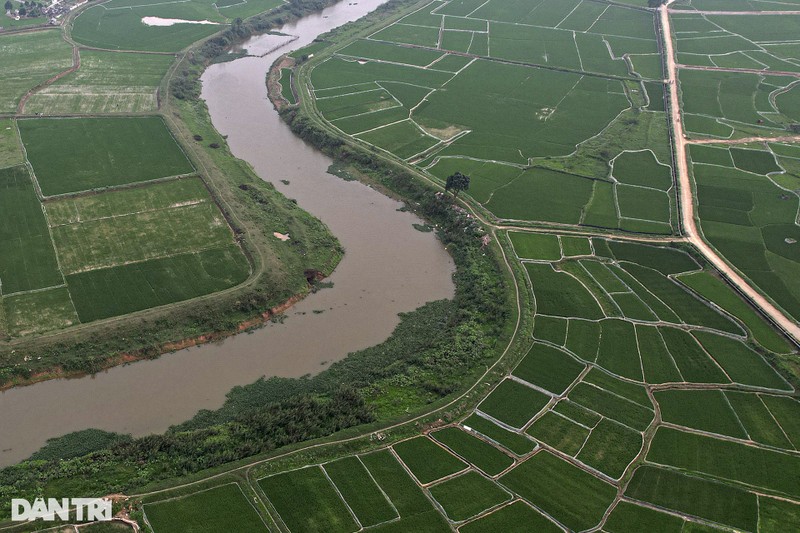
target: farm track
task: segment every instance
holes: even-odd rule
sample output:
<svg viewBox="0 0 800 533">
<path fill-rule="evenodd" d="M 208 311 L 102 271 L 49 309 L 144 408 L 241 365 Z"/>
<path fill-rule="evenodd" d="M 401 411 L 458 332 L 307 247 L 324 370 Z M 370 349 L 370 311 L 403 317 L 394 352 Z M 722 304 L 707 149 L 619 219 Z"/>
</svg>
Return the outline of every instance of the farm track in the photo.
<svg viewBox="0 0 800 533">
<path fill-rule="evenodd" d="M 684 233 L 687 239 L 732 284 L 793 339 L 795 343 L 800 343 L 800 327 L 797 322 L 787 316 L 763 295 L 755 289 L 703 239 L 698 230 L 694 211 L 695 202 L 687 157 L 686 140 L 682 122 L 679 91 L 677 86 L 678 73 L 668 6 L 673 0 L 663 5 L 659 9 L 665 48 L 665 54 L 667 62 L 669 103 L 676 159 L 676 170 L 679 186 L 679 195 Z"/>
</svg>

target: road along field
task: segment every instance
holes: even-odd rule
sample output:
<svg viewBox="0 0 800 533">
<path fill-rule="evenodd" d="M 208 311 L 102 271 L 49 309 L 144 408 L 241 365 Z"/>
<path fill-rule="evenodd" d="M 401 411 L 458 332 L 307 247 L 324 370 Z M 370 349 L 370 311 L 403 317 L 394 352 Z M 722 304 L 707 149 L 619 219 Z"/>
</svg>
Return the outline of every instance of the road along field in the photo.
<svg viewBox="0 0 800 533">
<path fill-rule="evenodd" d="M 743 300 L 730 288 L 707 281 L 718 279 L 686 252 L 688 248 L 554 234 L 510 233 L 508 239 L 529 276 L 533 299 L 534 330 L 530 349 L 475 409 L 379 451 L 365 451 L 311 464 L 306 455 L 294 459 L 287 470 L 265 465 L 266 478 L 251 472 L 269 522 L 289 531 L 357 531 L 364 526 L 387 530 L 484 531 L 497 526 L 509 531 L 540 531 L 641 531 L 643 524 L 669 531 L 699 528 L 770 532 L 786 531 L 799 525 L 800 501 L 796 480 L 800 472 L 800 428 L 792 418 L 800 415 L 795 389 L 772 364 L 776 355 L 793 349 L 759 317 L 742 311 Z M 709 300 L 691 284 L 714 296 Z M 146 503 L 146 510 L 163 504 Z"/>
<path fill-rule="evenodd" d="M 480 5 L 432 2 L 363 39 L 353 41 L 314 67 L 307 82 L 319 114 L 343 135 L 416 166 L 433 179 L 443 181 L 455 170 L 471 175 L 470 195 L 499 219 L 615 229 L 633 232 L 671 234 L 675 227 L 675 191 L 672 185 L 661 70 L 652 12 L 590 2 L 501 2 L 493 0 Z M 634 69 L 641 63 L 644 74 Z"/>
<path fill-rule="evenodd" d="M 789 314 L 797 319 L 800 315 L 800 294 L 795 280 L 800 273 L 800 249 L 795 245 L 800 239 L 800 229 L 797 218 L 800 201 L 791 183 L 800 180 L 795 174 L 800 170 L 800 160 L 777 155 L 765 144 L 757 148 L 743 148 L 707 145 L 689 147 L 693 163 L 692 172 L 697 191 L 698 212 L 701 229 L 705 238 L 758 287 L 772 298 Z"/>
</svg>

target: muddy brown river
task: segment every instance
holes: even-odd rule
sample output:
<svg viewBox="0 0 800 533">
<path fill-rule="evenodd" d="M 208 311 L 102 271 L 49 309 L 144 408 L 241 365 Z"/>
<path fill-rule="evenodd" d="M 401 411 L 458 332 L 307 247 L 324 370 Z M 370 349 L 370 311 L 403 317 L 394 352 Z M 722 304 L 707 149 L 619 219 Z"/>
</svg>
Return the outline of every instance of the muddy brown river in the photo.
<svg viewBox="0 0 800 533">
<path fill-rule="evenodd" d="M 299 38 L 262 57 L 248 57 L 210 67 L 203 76 L 203 93 L 216 128 L 227 137 L 234 155 L 250 162 L 260 177 L 275 184 L 280 191 L 326 223 L 345 247 L 346 255 L 329 280 L 335 285 L 313 294 L 288 311 L 283 324 L 271 324 L 250 334 L 237 335 L 219 344 L 201 346 L 112 369 L 87 378 L 53 380 L 0 393 L 0 467 L 23 460 L 45 443 L 46 439 L 87 428 L 97 428 L 139 436 L 162 431 L 193 416 L 198 410 L 219 408 L 232 387 L 253 382 L 262 376 L 295 377 L 324 370 L 328 365 L 352 352 L 384 341 L 399 322 L 398 313 L 410 311 L 429 301 L 453 297 L 453 261 L 433 234 L 416 231 L 411 224 L 422 222 L 413 214 L 397 211 L 402 205 L 359 183 L 344 181 L 325 172 L 332 161 L 296 138 L 279 118 L 267 98 L 264 75 L 279 55 L 310 43 L 318 35 L 370 12 L 384 0 L 346 1 L 280 29 Z M 265 34 L 243 45 L 251 54 L 261 55 L 287 39 Z"/>
</svg>

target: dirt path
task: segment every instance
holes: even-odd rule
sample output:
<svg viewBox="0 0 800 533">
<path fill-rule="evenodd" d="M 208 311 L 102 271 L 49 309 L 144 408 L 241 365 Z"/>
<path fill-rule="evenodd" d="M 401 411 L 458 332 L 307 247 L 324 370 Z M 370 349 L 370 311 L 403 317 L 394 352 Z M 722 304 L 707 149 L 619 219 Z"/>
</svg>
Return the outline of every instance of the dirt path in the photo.
<svg viewBox="0 0 800 533">
<path fill-rule="evenodd" d="M 671 121 L 675 146 L 676 168 L 679 185 L 679 198 L 684 229 L 687 240 L 735 286 L 798 343 L 800 343 L 800 326 L 793 320 L 785 315 L 755 289 L 734 269 L 720 257 L 717 253 L 699 234 L 694 214 L 694 200 L 686 153 L 686 143 L 680 111 L 680 104 L 677 83 L 677 73 L 678 67 L 676 62 L 668 6 L 674 0 L 670 0 L 667 4 L 660 6 L 659 11 L 664 42 L 668 73 L 668 86 Z"/>
</svg>

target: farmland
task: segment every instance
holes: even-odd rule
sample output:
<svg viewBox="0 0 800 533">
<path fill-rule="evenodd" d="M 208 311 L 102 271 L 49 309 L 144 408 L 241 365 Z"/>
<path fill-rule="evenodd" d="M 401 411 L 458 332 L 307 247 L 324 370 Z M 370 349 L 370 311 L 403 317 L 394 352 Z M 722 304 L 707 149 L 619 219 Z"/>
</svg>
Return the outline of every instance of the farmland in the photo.
<svg viewBox="0 0 800 533">
<path fill-rule="evenodd" d="M 44 197 L 146 181 L 193 172 L 193 167 L 173 138 L 160 117 L 138 118 L 37 119 L 19 121 L 18 125 L 28 158 Z M 88 169 L 85 164 L 87 160 L 94 161 Z M 144 163 L 141 159 L 145 153 L 148 157 Z"/>
<path fill-rule="evenodd" d="M 81 54 L 81 65 L 79 70 L 62 78 L 33 95 L 25 105 L 25 112 L 30 113 L 41 113 L 45 115 L 113 113 L 130 112 L 151 112 L 157 110 L 157 88 L 173 60 L 172 56 L 147 54 L 127 54 L 90 50 L 83 50 Z"/>
<path fill-rule="evenodd" d="M 800 200 L 795 192 L 787 189 L 771 176 L 783 171 L 783 166 L 791 169 L 792 159 L 774 154 L 768 147 L 760 149 L 735 150 L 722 147 L 714 149 L 730 158 L 730 162 L 718 161 L 712 164 L 706 153 L 701 153 L 693 165 L 693 174 L 698 194 L 700 226 L 707 240 L 755 284 L 795 318 L 800 316 L 800 294 L 795 283 L 790 282 L 799 274 L 797 248 L 792 245 L 800 235 L 800 228 L 795 221 Z"/>
<path fill-rule="evenodd" d="M 792 418 L 800 413 L 800 402 L 791 396 L 795 389 L 767 362 L 771 353 L 752 332 L 778 347 L 783 345 L 767 334 L 760 316 L 743 313 L 740 297 L 724 284 L 705 284 L 714 277 L 681 246 L 641 244 L 594 237 L 584 243 L 572 236 L 542 233 L 535 235 L 509 232 L 508 240 L 531 279 L 534 342 L 475 408 L 422 434 L 401 439 L 377 451 L 363 451 L 329 463 L 316 464 L 263 478 L 270 517 L 293 531 L 318 530 L 322 521 L 341 531 L 356 531 L 361 499 L 369 497 L 398 530 L 419 529 L 423 523 L 432 530 L 483 531 L 485 527 L 514 531 L 519 519 L 541 531 L 601 529 L 612 532 L 638 531 L 645 525 L 655 528 L 729 527 L 756 532 L 758 523 L 767 523 L 777 530 L 788 526 L 797 512 L 800 428 Z M 326 478 L 319 473 L 346 464 L 355 472 L 371 472 L 354 492 L 338 474 Z M 629 318 L 615 296 L 629 293 L 648 314 Z M 547 299 L 551 274 L 560 272 L 574 282 L 560 285 L 562 299 Z M 406 491 L 401 500 L 388 485 L 390 479 Z M 572 242 L 581 255 L 564 254 L 564 242 Z M 398 514 L 394 516 L 380 498 L 385 496 Z M 693 298 L 693 313 L 687 313 L 686 297 Z M 582 305 L 569 304 L 579 291 Z M 295 504 L 300 502 L 315 501 L 313 509 Z M 681 280 L 691 280 L 699 293 Z"/>
<path fill-rule="evenodd" d="M 50 31 L 18 35 L 0 35 L 0 49 L 4 50 L 0 64 L 3 74 L 0 84 L 0 113 L 14 113 L 19 102 L 26 92 L 72 66 L 72 49 L 64 40 L 60 31 L 52 30 Z"/>
<path fill-rule="evenodd" d="M 756 15 L 695 14 L 698 9 L 751 9 L 772 4 L 758 0 L 677 0 L 671 16 L 679 67 L 664 61 L 661 19 L 645 0 L 425 0 L 401 3 L 310 46 L 314 54 L 280 73 L 285 98 L 290 78 L 297 93 L 277 104 L 296 131 L 373 186 L 413 192 L 417 176 L 441 187 L 455 171 L 470 175 L 470 187 L 457 197 L 426 187 L 402 209 L 425 206 L 456 227 L 483 255 L 497 258 L 498 271 L 457 271 L 459 287 L 502 274 L 517 302 L 502 333 L 464 302 L 474 295 L 458 293 L 453 308 L 466 317 L 452 343 L 419 332 L 448 326 L 433 319 L 411 324 L 415 341 L 375 348 L 393 356 L 376 372 L 365 364 L 350 381 L 349 367 L 368 360 L 360 354 L 304 380 L 266 379 L 232 392 L 223 411 L 205 413 L 167 436 L 169 454 L 191 439 L 192 460 L 179 463 L 192 480 L 149 477 L 149 456 L 132 468 L 146 473 L 131 485 L 152 531 L 233 529 L 245 531 L 607 531 L 788 531 L 800 528 L 800 411 L 796 348 L 782 322 L 698 244 L 704 239 L 796 323 L 800 294 L 796 294 L 800 151 L 787 131 L 800 118 L 796 78 L 773 71 L 796 72 L 796 16 L 778 20 L 773 34 L 754 23 Z M 12 338 L 120 315 L 224 290 L 245 281 L 253 268 L 238 245 L 239 235 L 182 138 L 174 139 L 172 121 L 154 117 L 76 119 L 16 118 L 0 150 L 10 163 L 0 171 L 10 195 L 0 210 L 0 244 L 16 253 L 0 258 L 1 324 Z M 131 53 L 129 72 L 120 57 L 85 53 L 87 67 L 32 96 L 28 112 L 59 102 L 52 110 L 147 111 L 163 65 L 158 59 Z M 175 52 L 215 26 L 189 24 L 170 32 L 137 24 L 144 12 L 229 23 L 228 9 L 249 9 L 248 4 L 208 5 L 202 1 L 124 8 L 125 0 L 87 7 L 75 20 L 75 40 L 108 48 Z M 148 71 L 135 95 L 116 102 L 101 95 L 131 86 L 134 71 Z M 436 358 L 404 374 L 393 370 L 436 344 Z M 22 239 L 41 244 L 36 270 L 26 269 Z M 66 153 L 98 161 L 92 173 L 79 175 Z M 464 245 L 444 223 L 436 227 L 455 256 Z M 430 365 L 464 376 L 462 381 L 431 378 Z M 316 411 L 319 405 L 343 414 L 328 427 Z M 100 88 L 97 73 L 116 64 L 122 69 Z M 4 271 L 17 272 L 15 292 L 5 293 Z M 685 125 L 691 182 L 681 160 Z M 260 444 L 231 450 L 242 434 Z M 459 359 L 466 349 L 474 359 L 469 372 Z M 491 308 L 496 298 L 474 298 L 482 309 Z M 364 409 L 351 415 L 345 396 Z M 17 216 L 2 220 L 3 206 Z"/>
<path fill-rule="evenodd" d="M 640 61 L 652 71 L 659 60 L 652 13 L 617 5 L 609 6 L 578 1 L 505 4 L 494 0 L 483 4 L 430 2 L 364 39 L 351 42 L 312 68 L 308 86 L 320 115 L 341 133 L 411 164 L 433 179 L 442 181 L 457 170 L 472 176 L 469 194 L 497 219 L 620 229 L 625 231 L 668 234 L 673 232 L 674 191 L 669 164 L 662 89 L 633 68 Z"/>
</svg>

